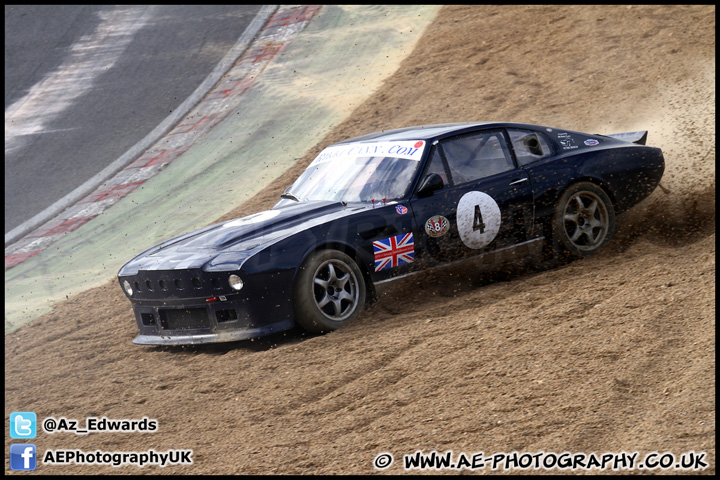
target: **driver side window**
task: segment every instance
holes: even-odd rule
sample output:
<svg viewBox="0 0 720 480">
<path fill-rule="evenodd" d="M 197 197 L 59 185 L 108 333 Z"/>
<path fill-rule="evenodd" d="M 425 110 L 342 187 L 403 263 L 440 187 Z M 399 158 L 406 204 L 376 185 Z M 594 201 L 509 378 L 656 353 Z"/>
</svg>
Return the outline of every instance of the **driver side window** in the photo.
<svg viewBox="0 0 720 480">
<path fill-rule="evenodd" d="M 430 174 L 435 173 L 439 175 L 442 179 L 444 185 L 449 185 L 449 181 L 447 173 L 442 161 L 442 158 L 438 146 L 433 146 L 432 150 L 431 155 L 424 173 L 423 178 L 427 178 Z"/>
<path fill-rule="evenodd" d="M 442 142 L 441 146 L 447 160 L 452 182 L 456 185 L 474 181 L 486 177 L 510 170 L 514 168 L 513 162 L 501 130 L 489 131 L 474 132 L 451 138 Z"/>
</svg>

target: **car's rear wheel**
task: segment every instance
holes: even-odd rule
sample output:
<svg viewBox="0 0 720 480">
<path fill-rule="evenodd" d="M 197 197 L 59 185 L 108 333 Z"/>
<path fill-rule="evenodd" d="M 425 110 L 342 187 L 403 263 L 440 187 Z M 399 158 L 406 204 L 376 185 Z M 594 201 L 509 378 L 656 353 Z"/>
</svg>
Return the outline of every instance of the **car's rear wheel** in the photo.
<svg viewBox="0 0 720 480">
<path fill-rule="evenodd" d="M 584 256 L 594 253 L 602 247 L 610 240 L 615 228 L 615 214 L 611 200 L 602 188 L 592 183 L 586 182 L 582 182 L 571 185 L 562 195 L 556 206 L 552 221 L 553 238 L 554 242 L 561 252 L 575 258 Z"/>
<path fill-rule="evenodd" d="M 309 257 L 301 268 L 296 281 L 294 300 L 295 319 L 302 328 L 312 333 L 321 333 L 338 329 L 354 319 L 364 307 L 367 293 L 364 279 L 361 271 L 353 259 L 341 251 L 329 249 L 316 252 Z"/>
</svg>

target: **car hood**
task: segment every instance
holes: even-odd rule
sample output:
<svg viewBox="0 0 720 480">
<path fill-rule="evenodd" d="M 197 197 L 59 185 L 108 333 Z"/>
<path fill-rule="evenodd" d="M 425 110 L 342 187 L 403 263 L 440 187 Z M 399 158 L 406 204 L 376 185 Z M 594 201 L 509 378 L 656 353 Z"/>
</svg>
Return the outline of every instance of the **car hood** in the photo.
<svg viewBox="0 0 720 480">
<path fill-rule="evenodd" d="M 139 255 L 122 267 L 118 275 L 131 275 L 140 270 L 167 270 L 197 268 L 213 269 L 214 266 L 224 265 L 223 269 L 228 268 L 227 259 L 232 257 L 235 268 L 239 268 L 243 261 L 265 247 L 305 229 L 361 211 L 372 207 L 363 205 L 348 206 L 340 202 L 313 201 L 294 204 L 268 210 L 244 217 L 217 224 L 186 234 L 163 243 Z"/>
</svg>

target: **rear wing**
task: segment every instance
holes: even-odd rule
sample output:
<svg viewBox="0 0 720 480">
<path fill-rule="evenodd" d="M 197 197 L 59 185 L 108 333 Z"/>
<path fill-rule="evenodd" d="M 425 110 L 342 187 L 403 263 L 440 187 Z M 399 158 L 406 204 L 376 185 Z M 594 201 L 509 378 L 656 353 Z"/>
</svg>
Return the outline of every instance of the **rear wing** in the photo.
<svg viewBox="0 0 720 480">
<path fill-rule="evenodd" d="M 639 131 L 635 132 L 630 132 L 610 134 L 604 136 L 617 139 L 623 141 L 642 145 L 646 145 L 648 131 Z"/>
</svg>

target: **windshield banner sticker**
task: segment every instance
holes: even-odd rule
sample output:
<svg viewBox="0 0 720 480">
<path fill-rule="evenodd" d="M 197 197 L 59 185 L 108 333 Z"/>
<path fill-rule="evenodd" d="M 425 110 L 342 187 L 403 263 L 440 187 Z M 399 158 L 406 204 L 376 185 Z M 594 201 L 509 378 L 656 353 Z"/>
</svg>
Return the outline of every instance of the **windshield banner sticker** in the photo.
<svg viewBox="0 0 720 480">
<path fill-rule="evenodd" d="M 338 159 L 351 159 L 361 157 L 389 157 L 400 158 L 418 161 L 422 158 L 425 145 L 425 141 L 398 141 L 396 142 L 356 143 L 344 145 L 338 145 L 326 148 L 317 156 L 311 165 L 314 165 Z"/>
</svg>

